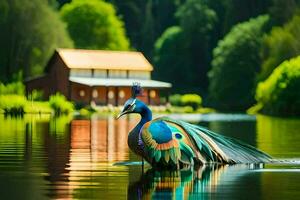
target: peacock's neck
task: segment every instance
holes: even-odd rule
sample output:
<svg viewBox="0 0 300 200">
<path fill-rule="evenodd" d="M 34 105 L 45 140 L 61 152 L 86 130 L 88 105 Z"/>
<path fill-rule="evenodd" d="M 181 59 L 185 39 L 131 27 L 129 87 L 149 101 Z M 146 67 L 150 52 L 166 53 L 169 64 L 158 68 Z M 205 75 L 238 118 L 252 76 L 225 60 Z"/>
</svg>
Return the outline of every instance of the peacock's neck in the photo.
<svg viewBox="0 0 300 200">
<path fill-rule="evenodd" d="M 140 113 L 139 114 L 141 115 L 141 119 L 139 123 L 137 125 L 139 131 L 146 122 L 147 124 L 147 122 L 152 120 L 152 113 L 150 109 L 145 105 L 142 109 Z"/>
<path fill-rule="evenodd" d="M 141 115 L 141 119 L 140 121 L 133 130 L 129 133 L 128 138 L 128 144 L 130 148 L 130 149 L 139 154 L 138 151 L 138 146 L 139 134 L 141 129 L 145 123 L 152 120 L 152 113 L 150 109 L 146 106 L 144 106 L 139 113 Z"/>
</svg>

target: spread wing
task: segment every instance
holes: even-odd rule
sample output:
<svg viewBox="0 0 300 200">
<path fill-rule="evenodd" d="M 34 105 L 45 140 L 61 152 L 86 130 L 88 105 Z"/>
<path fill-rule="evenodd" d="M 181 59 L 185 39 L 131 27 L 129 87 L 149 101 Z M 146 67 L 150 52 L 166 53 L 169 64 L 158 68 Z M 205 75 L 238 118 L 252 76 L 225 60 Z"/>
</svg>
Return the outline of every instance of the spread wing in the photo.
<svg viewBox="0 0 300 200">
<path fill-rule="evenodd" d="M 157 163 L 164 165 L 172 164 L 176 166 L 181 156 L 178 142 L 173 136 L 172 130 L 170 128 L 164 121 L 158 120 L 154 120 L 156 121 L 151 121 L 146 123 L 143 127 L 141 131 L 141 137 L 144 147 L 144 151 L 146 152 L 146 156 L 148 156 L 147 160 L 151 162 L 152 164 Z"/>
</svg>

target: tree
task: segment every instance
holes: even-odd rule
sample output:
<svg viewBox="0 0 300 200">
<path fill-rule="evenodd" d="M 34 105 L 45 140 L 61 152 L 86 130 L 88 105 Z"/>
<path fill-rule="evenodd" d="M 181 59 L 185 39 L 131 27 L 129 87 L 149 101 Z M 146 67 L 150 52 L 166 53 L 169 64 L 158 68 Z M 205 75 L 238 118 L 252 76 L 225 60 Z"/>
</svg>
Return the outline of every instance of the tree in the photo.
<svg viewBox="0 0 300 200">
<path fill-rule="evenodd" d="M 267 79 L 259 84 L 256 91 L 256 99 L 258 103 L 262 108 L 261 112 L 268 114 L 274 115 L 289 116 L 300 116 L 300 95 L 299 91 L 300 85 L 300 57 L 296 57 L 279 65 Z"/>
<path fill-rule="evenodd" d="M 46 0 L 26 0 L 22 1 L 16 0 L 0 0 L 0 47 L 0 79 L 4 81 L 10 81 L 15 73 L 22 71 L 24 72 L 24 77 L 27 77 L 41 73 L 45 65 L 49 58 L 53 53 L 54 49 L 60 47 L 72 47 L 72 42 L 69 37 L 64 24 L 60 20 L 59 16 L 48 4 Z"/>
<path fill-rule="evenodd" d="M 189 55 L 188 59 L 190 60 L 191 64 L 191 68 L 186 72 L 190 73 L 191 81 L 197 83 L 195 84 L 198 88 L 197 92 L 201 91 L 202 93 L 206 93 L 208 82 L 206 73 L 208 72 L 212 55 L 211 54 L 212 50 L 215 45 L 213 41 L 213 37 L 215 34 L 215 26 L 217 21 L 218 21 L 216 13 L 205 4 L 204 1 L 192 0 L 188 0 L 181 6 L 180 6 L 176 14 L 179 19 L 180 26 L 182 29 L 187 45 L 187 50 Z"/>
<path fill-rule="evenodd" d="M 282 27 L 274 27 L 268 35 L 264 37 L 262 49 L 263 58 L 263 62 L 261 71 L 259 76 L 259 80 L 263 80 L 267 78 L 278 65 L 285 60 L 289 59 L 296 56 L 300 54 L 300 41 L 299 37 L 300 33 L 300 16 L 295 16 L 292 20 Z"/>
<path fill-rule="evenodd" d="M 217 47 L 214 49 L 213 54 L 212 68 L 209 73 L 209 98 L 215 108 L 224 111 L 243 111 L 254 103 L 255 76 L 259 69 L 261 62 L 260 52 L 262 37 L 266 30 L 266 26 L 269 20 L 268 16 L 261 16 L 259 17 L 237 25 L 233 27 L 231 31 L 226 35 L 224 39 L 219 42 Z"/>
<path fill-rule="evenodd" d="M 173 92 L 191 92 L 197 90 L 197 82 L 193 79 L 198 75 L 193 73 L 193 66 L 189 57 L 189 52 L 187 48 L 186 39 L 181 28 L 177 26 L 175 26 L 167 29 L 157 41 L 155 44 L 155 58 L 154 56 L 155 69 L 153 73 L 153 77 L 162 80 L 168 81 L 174 84 L 172 88 Z"/>
<path fill-rule="evenodd" d="M 289 21 L 294 15 L 296 13 L 300 14 L 299 13 L 300 0 L 272 0 L 272 4 L 273 3 L 269 10 L 269 11 L 271 18 L 272 21 L 274 25 L 282 25 Z"/>
<path fill-rule="evenodd" d="M 123 22 L 117 17 L 114 7 L 109 3 L 99 0 L 91 0 L 87 1 L 83 0 L 75 0 L 70 3 L 63 6 L 61 10 L 61 15 L 63 19 L 68 25 L 68 30 L 77 48 L 92 49 L 99 49 L 122 50 L 129 50 L 129 42 L 126 37 L 125 30 L 123 26 Z"/>
<path fill-rule="evenodd" d="M 174 14 L 177 8 L 181 3 L 177 0 L 165 0 L 161 1 L 153 0 L 107 0 L 116 6 L 117 12 L 122 18 L 124 20 L 128 36 L 131 42 L 131 45 L 138 50 L 143 52 L 146 56 L 146 57 L 152 61 L 154 48 L 154 43 L 168 27 L 173 26 L 177 24 Z"/>
</svg>

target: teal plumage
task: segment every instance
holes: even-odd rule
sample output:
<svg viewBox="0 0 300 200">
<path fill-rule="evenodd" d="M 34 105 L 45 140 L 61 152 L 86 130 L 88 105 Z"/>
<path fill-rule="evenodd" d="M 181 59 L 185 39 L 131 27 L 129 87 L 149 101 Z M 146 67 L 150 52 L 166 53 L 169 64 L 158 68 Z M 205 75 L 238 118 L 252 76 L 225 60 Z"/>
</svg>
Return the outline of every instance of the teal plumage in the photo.
<svg viewBox="0 0 300 200">
<path fill-rule="evenodd" d="M 133 97 L 126 101 L 123 110 L 119 116 L 130 113 L 139 113 L 141 116 L 141 120 L 133 130 L 129 133 L 128 140 L 128 144 L 131 150 L 145 159 L 154 167 L 163 168 L 178 169 L 179 167 L 192 166 L 209 163 L 224 163 L 228 164 L 243 163 L 263 163 L 271 161 L 271 157 L 251 146 L 235 139 L 223 136 L 224 135 L 217 134 L 203 127 L 190 124 L 185 122 L 164 117 L 152 120 L 152 114 L 149 108 L 141 101 L 136 99 L 137 93 L 135 93 L 135 89 L 133 89 Z M 139 92 L 142 90 L 137 86 Z"/>
</svg>

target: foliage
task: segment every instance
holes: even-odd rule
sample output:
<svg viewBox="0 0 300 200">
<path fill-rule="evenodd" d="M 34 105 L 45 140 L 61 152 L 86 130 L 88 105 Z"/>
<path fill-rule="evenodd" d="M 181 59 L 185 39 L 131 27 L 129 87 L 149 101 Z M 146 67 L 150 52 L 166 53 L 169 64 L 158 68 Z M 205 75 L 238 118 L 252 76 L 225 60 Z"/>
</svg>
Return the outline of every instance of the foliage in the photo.
<svg viewBox="0 0 300 200">
<path fill-rule="evenodd" d="M 43 113 L 43 114 L 47 113 L 49 114 L 53 112 L 53 111 L 50 106 L 49 103 L 50 102 L 44 101 L 27 101 L 26 105 L 24 109 L 24 112 L 27 113 L 35 114 L 39 113 L 39 114 Z"/>
<path fill-rule="evenodd" d="M 272 28 L 270 34 L 264 37 L 262 49 L 264 62 L 263 63 L 261 72 L 258 79 L 262 80 L 266 79 L 279 64 L 285 60 L 289 59 L 296 56 L 300 54 L 300 41 L 299 37 L 300 33 L 300 16 L 295 16 L 291 21 L 282 27 L 276 27 Z"/>
<path fill-rule="evenodd" d="M 124 50 L 129 50 L 129 42 L 125 35 L 125 30 L 123 26 L 123 22 L 117 17 L 114 7 L 109 3 L 107 3 L 101 0 L 91 0 L 87 1 L 83 0 L 73 0 L 72 2 L 63 6 L 61 10 L 61 15 L 63 19 L 68 25 L 68 30 L 71 36 L 74 41 L 77 48 L 96 49 Z"/>
<path fill-rule="evenodd" d="M 30 100 L 39 101 L 43 100 L 43 95 L 44 95 L 42 90 L 35 90 L 35 89 L 28 95 L 28 99 Z"/>
<path fill-rule="evenodd" d="M 166 80 L 172 83 L 175 92 L 196 92 L 205 91 L 207 86 L 207 81 L 206 74 L 208 70 L 211 57 L 211 51 L 213 44 L 210 36 L 213 32 L 217 20 L 215 12 L 201 1 L 189 0 L 182 5 L 181 5 L 176 14 L 181 25 L 168 28 L 156 42 L 155 45 L 155 53 L 154 60 L 156 68 L 155 69 L 154 78 Z"/>
<path fill-rule="evenodd" d="M 66 31 L 65 26 L 61 21 L 58 14 L 49 6 L 47 1 L 35 0 L 28 1 L 10 0 L 1 0 L 0 3 L 0 50 L 0 80 L 11 81 L 13 74 L 23 70 L 25 78 L 26 77 L 37 74 L 42 72 L 45 65 L 49 58 L 53 53 L 53 49 L 60 47 L 72 47 L 72 43 Z"/>
<path fill-rule="evenodd" d="M 5 85 L 6 84 L 0 83 L 0 95 L 14 94 L 17 95 L 24 95 L 25 93 L 25 87 L 23 83 L 21 82 L 11 82 L 13 83 L 9 83 Z"/>
<path fill-rule="evenodd" d="M 179 94 L 173 94 L 175 95 L 171 95 L 169 98 L 169 100 L 172 106 L 180 106 L 181 104 L 181 95 Z"/>
<path fill-rule="evenodd" d="M 193 80 L 196 76 L 192 71 L 192 67 L 193 67 L 189 58 L 189 52 L 186 44 L 184 35 L 180 27 L 171 27 L 165 31 L 155 44 L 155 59 L 154 57 L 155 65 L 155 69 L 153 73 L 153 77 L 159 79 L 166 81 L 171 82 L 173 86 L 173 91 L 177 92 L 190 91 L 195 90 L 197 82 Z"/>
<path fill-rule="evenodd" d="M 27 101 L 25 97 L 21 95 L 16 95 L 11 94 L 7 95 L 0 95 L 0 110 L 3 110 L 5 114 L 19 115 L 23 115 L 24 113 L 24 109 L 26 105 Z"/>
<path fill-rule="evenodd" d="M 239 111 L 244 110 L 250 106 L 254 101 L 255 76 L 259 69 L 261 62 L 261 58 L 259 53 L 261 46 L 262 35 L 265 33 L 265 27 L 268 22 L 268 16 L 261 16 L 259 17 L 237 25 L 228 33 L 224 39 L 219 42 L 213 53 L 214 55 L 212 63 L 212 68 L 209 73 L 209 78 L 210 82 L 209 89 L 209 97 L 213 107 L 220 110 L 227 111 Z"/>
<path fill-rule="evenodd" d="M 193 110 L 195 110 L 200 107 L 202 102 L 202 99 L 199 95 L 195 94 L 186 94 L 181 97 L 181 104 L 184 106 L 189 106 L 193 108 Z"/>
<path fill-rule="evenodd" d="M 275 25 L 281 25 L 289 21 L 295 14 L 299 14 L 299 12 L 300 0 L 272 0 L 272 6 L 270 6 L 269 10 L 270 16 L 271 14 L 271 19 Z"/>
<path fill-rule="evenodd" d="M 73 112 L 74 108 L 74 105 L 70 102 L 66 100 L 65 96 L 62 95 L 58 93 L 54 94 L 56 95 L 51 95 L 49 99 L 49 104 L 50 106 L 54 111 L 56 115 L 67 114 Z"/>
<path fill-rule="evenodd" d="M 300 95 L 299 91 L 300 85 L 300 57 L 298 57 L 284 62 L 277 67 L 269 77 L 269 78 L 259 84 L 256 91 L 256 99 L 258 103 L 262 105 L 262 112 L 273 115 L 300 116 Z"/>
<path fill-rule="evenodd" d="M 116 6 L 117 14 L 121 16 L 125 23 L 127 33 L 133 47 L 138 50 L 143 52 L 146 56 L 148 58 L 152 61 L 154 48 L 153 47 L 155 42 L 160 35 L 169 27 L 175 25 L 177 21 L 174 14 L 179 6 L 180 2 L 176 0 L 166 0 L 162 1 L 144 0 L 131 0 L 127 1 L 121 0 L 107 0 Z"/>
</svg>

